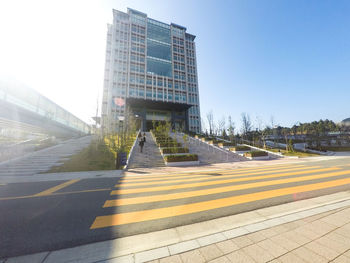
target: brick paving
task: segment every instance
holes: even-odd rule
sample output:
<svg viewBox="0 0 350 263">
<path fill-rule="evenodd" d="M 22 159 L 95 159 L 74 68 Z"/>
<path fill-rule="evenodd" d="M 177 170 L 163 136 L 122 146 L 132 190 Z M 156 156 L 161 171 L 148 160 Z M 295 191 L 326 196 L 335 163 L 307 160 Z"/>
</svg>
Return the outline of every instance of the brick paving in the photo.
<svg viewBox="0 0 350 263">
<path fill-rule="evenodd" d="M 148 263 L 184 263 L 188 262 L 193 263 L 205 263 L 252 262 L 260 263 L 269 262 L 277 263 L 320 262 L 329 262 L 340 263 L 350 262 L 350 206 L 319 214 L 262 230 L 247 234 L 246 235 L 215 243 L 189 251 L 151 261 Z"/>
</svg>

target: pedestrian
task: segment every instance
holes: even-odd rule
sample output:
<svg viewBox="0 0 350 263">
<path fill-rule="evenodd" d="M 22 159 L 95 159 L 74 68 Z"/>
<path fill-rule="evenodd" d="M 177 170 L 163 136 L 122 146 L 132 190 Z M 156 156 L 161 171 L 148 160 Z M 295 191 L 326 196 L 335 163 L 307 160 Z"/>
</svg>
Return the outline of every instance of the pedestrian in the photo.
<svg viewBox="0 0 350 263">
<path fill-rule="evenodd" d="M 139 140 L 140 151 L 142 154 L 143 151 L 144 141 L 143 137 L 140 137 Z"/>
<path fill-rule="evenodd" d="M 146 134 L 144 132 L 143 137 L 144 143 L 146 143 Z"/>
</svg>

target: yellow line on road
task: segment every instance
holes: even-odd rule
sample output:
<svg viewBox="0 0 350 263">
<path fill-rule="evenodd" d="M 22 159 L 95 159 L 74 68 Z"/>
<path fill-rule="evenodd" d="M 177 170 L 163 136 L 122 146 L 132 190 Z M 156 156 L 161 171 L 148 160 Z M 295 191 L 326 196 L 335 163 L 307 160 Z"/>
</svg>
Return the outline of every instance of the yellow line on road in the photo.
<svg viewBox="0 0 350 263">
<path fill-rule="evenodd" d="M 220 179 L 234 177 L 243 176 L 254 175 L 278 172 L 284 172 L 289 171 L 302 170 L 320 168 L 319 166 L 310 166 L 312 167 L 308 167 L 286 168 L 279 168 L 278 171 L 274 170 L 270 170 L 264 171 L 259 170 L 259 172 L 250 172 L 248 173 L 244 172 L 228 174 L 219 177 L 210 175 L 198 177 L 186 177 L 181 179 L 177 178 L 173 180 L 169 179 L 165 181 L 157 182 L 149 182 L 137 183 L 123 184 L 120 186 L 125 187 L 141 186 L 154 185 L 159 185 L 172 183 L 183 182 L 192 182 L 200 180 L 211 179 Z M 119 187 L 120 185 L 116 185 L 116 187 Z"/>
<path fill-rule="evenodd" d="M 193 176 L 206 174 L 213 173 L 227 173 L 236 172 L 255 171 L 271 169 L 276 169 L 284 167 L 295 167 L 306 166 L 302 164 L 282 164 L 280 165 L 269 165 L 252 167 L 242 168 L 236 168 L 238 169 L 230 168 L 226 169 L 214 170 L 210 171 L 210 170 L 194 172 L 182 173 L 177 173 L 171 174 L 171 173 L 156 175 L 158 176 L 151 176 L 147 175 L 141 176 L 129 176 L 121 178 L 121 182 L 137 182 L 148 181 L 153 179 L 156 180 L 175 177 L 180 176 Z"/>
<path fill-rule="evenodd" d="M 137 185 L 137 184 L 145 182 L 150 182 L 160 180 L 170 180 L 184 178 L 188 179 L 189 178 L 201 178 L 205 176 L 209 176 L 213 177 L 213 174 L 225 175 L 230 174 L 242 174 L 248 172 L 270 171 L 282 169 L 286 169 L 309 168 L 303 165 L 297 165 L 293 166 L 287 165 L 289 166 L 285 166 L 266 168 L 262 168 L 245 170 L 227 170 L 212 172 L 194 174 L 177 176 L 170 176 L 158 177 L 153 179 L 149 179 L 145 178 L 137 180 L 129 181 L 123 181 L 119 182 L 116 186 L 123 184 Z"/>
<path fill-rule="evenodd" d="M 273 178 L 285 176 L 295 175 L 308 174 L 319 172 L 323 172 L 335 170 L 339 170 L 340 168 L 335 167 L 333 168 L 329 168 L 309 170 L 308 171 L 292 172 L 276 174 L 264 176 L 257 176 L 245 178 L 238 178 L 222 180 L 213 181 L 197 183 L 177 185 L 164 186 L 156 187 L 143 188 L 129 189 L 125 189 L 115 190 L 111 192 L 111 195 L 120 195 L 125 194 L 142 193 L 146 192 L 165 191 L 179 189 L 189 189 L 194 187 L 198 187 L 214 185 L 218 185 L 228 183 L 240 182 L 251 181 L 260 179 Z"/>
<path fill-rule="evenodd" d="M 79 179 L 75 179 L 68 181 L 51 188 L 48 189 L 42 192 L 38 193 L 32 196 L 44 196 L 49 195 L 55 192 L 56 191 L 57 191 L 64 188 L 77 182 L 81 180 Z"/>
<path fill-rule="evenodd" d="M 299 182 L 318 179 L 339 176 L 343 175 L 350 174 L 350 171 L 339 171 L 341 172 L 336 172 L 317 175 L 311 175 L 300 177 L 291 178 L 260 182 L 245 184 L 229 186 L 193 191 L 182 193 L 178 193 L 168 194 L 140 197 L 130 198 L 111 200 L 106 201 L 103 207 L 110 207 L 127 205 L 138 204 L 143 204 L 153 202 L 166 201 L 179 199 L 184 198 L 189 198 L 208 195 L 235 191 L 239 190 L 243 190 L 260 187 L 291 183 L 295 182 Z"/>
<path fill-rule="evenodd" d="M 174 217 L 176 216 L 185 215 L 221 208 L 261 200 L 298 193 L 324 189 L 344 185 L 350 183 L 350 178 L 342 179 L 306 185 L 285 188 L 260 192 L 225 198 L 207 201 L 191 204 L 181 205 L 163 208 L 132 212 L 97 217 L 89 229 L 94 229 L 127 224 Z"/>
<path fill-rule="evenodd" d="M 50 194 L 50 196 L 62 195 L 71 194 L 83 193 L 92 192 L 105 191 L 109 191 L 112 189 L 110 188 L 106 188 L 104 189 L 83 190 L 81 191 L 63 192 L 55 193 Z M 35 198 L 40 197 L 42 196 L 33 195 L 29 195 L 27 196 L 22 196 L 10 197 L 6 197 L 0 198 L 0 201 L 7 200 L 24 199 L 31 198 Z"/>
</svg>

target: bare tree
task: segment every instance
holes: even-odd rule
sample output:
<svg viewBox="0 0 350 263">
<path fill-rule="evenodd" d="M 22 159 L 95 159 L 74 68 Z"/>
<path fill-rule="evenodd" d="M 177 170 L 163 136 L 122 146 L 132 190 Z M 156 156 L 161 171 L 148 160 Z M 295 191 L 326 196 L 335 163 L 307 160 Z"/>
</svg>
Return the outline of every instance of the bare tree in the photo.
<svg viewBox="0 0 350 263">
<path fill-rule="evenodd" d="M 252 130 L 252 125 L 249 114 L 245 113 L 243 113 L 241 114 L 242 128 L 242 132 L 243 136 L 245 136 L 246 137 L 248 133 Z"/>
<path fill-rule="evenodd" d="M 225 116 L 223 116 L 218 122 L 218 135 L 223 135 L 223 130 L 224 132 L 226 124 L 225 117 Z"/>
<path fill-rule="evenodd" d="M 205 122 L 203 118 L 201 117 L 200 116 L 201 124 L 201 129 L 200 133 L 203 133 L 206 129 L 207 131 L 207 127 Z"/>
<path fill-rule="evenodd" d="M 230 115 L 228 118 L 228 135 L 230 139 L 231 142 L 233 142 L 234 138 L 234 134 L 235 126 L 234 121 L 233 123 L 232 119 Z"/>
<path fill-rule="evenodd" d="M 261 132 L 263 128 L 263 122 L 260 116 L 257 115 L 255 119 L 255 123 L 257 131 Z"/>
<path fill-rule="evenodd" d="M 207 118 L 209 129 L 209 134 L 212 135 L 214 131 L 214 119 L 213 112 L 211 109 L 207 114 L 206 116 Z"/>
<path fill-rule="evenodd" d="M 273 115 L 271 115 L 270 120 L 271 129 L 274 129 L 275 127 L 275 120 Z"/>
</svg>

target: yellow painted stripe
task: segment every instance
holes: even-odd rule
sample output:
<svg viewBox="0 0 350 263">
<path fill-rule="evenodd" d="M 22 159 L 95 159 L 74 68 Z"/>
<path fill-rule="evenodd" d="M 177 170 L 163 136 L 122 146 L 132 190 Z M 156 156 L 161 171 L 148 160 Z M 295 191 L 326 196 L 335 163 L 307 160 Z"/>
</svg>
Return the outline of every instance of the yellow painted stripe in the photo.
<svg viewBox="0 0 350 263">
<path fill-rule="evenodd" d="M 138 182 L 152 180 L 152 179 L 156 180 L 175 177 L 177 176 L 181 176 L 185 177 L 186 176 L 201 175 L 211 173 L 222 173 L 239 172 L 252 171 L 256 171 L 268 169 L 277 169 L 283 167 L 291 167 L 306 166 L 302 164 L 282 164 L 280 165 L 271 165 L 261 166 L 242 168 L 233 169 L 228 169 L 222 170 L 224 169 L 216 170 L 210 170 L 194 172 L 182 173 L 166 174 L 162 174 L 155 176 L 144 175 L 142 176 L 128 176 L 121 178 L 121 182 Z"/>
<path fill-rule="evenodd" d="M 342 171 L 338 172 L 328 173 L 325 174 L 311 175 L 300 177 L 291 178 L 260 182 L 245 184 L 229 186 L 193 191 L 182 193 L 178 193 L 149 196 L 142 197 L 128 198 L 112 200 L 107 200 L 103 207 L 110 207 L 127 205 L 138 204 L 143 204 L 153 202 L 166 201 L 179 199 L 184 198 L 189 198 L 208 195 L 235 191 L 239 190 L 243 190 L 260 187 L 291 183 L 325 178 L 339 176 L 343 175 L 350 174 L 350 171 Z"/>
<path fill-rule="evenodd" d="M 261 200 L 298 193 L 324 189 L 344 185 L 350 183 L 350 178 L 342 179 L 306 185 L 284 188 L 254 193 L 231 197 L 207 201 L 197 203 L 147 210 L 102 216 L 96 217 L 96 218 L 90 228 L 91 229 L 101 228 L 141 222 L 160 219 L 201 212 L 219 208 L 228 207 L 235 205 Z"/>
<path fill-rule="evenodd" d="M 165 181 L 157 182 L 149 182 L 137 183 L 123 184 L 120 186 L 125 187 L 142 186 L 155 185 L 170 184 L 168 183 L 192 182 L 200 180 L 211 179 L 218 179 L 218 177 L 210 175 L 205 176 L 204 174 L 203 176 L 199 177 L 194 177 L 196 178 L 190 177 L 191 178 L 186 177 L 182 179 L 177 178 L 173 180 L 169 179 Z M 252 175 L 265 174 L 267 173 L 292 171 L 310 169 L 321 168 L 318 166 L 314 166 L 310 167 L 306 167 L 308 168 L 303 167 L 291 168 L 279 168 L 278 171 L 274 170 L 270 170 L 264 171 L 259 170 L 259 172 L 252 172 L 246 173 L 248 172 L 233 173 L 221 176 L 219 176 L 220 179 L 233 177 L 244 176 Z M 114 187 L 118 187 L 121 185 L 117 185 Z"/>
<path fill-rule="evenodd" d="M 124 184 L 136 185 L 140 183 L 148 182 L 161 181 L 166 181 L 178 179 L 200 178 L 208 176 L 214 177 L 211 175 L 214 174 L 226 175 L 233 174 L 240 174 L 248 172 L 270 171 L 272 171 L 282 169 L 292 169 L 303 168 L 307 167 L 303 165 L 298 165 L 292 166 L 288 165 L 290 166 L 285 166 L 269 168 L 250 169 L 248 170 L 227 170 L 219 172 L 210 172 L 198 174 L 193 174 L 182 176 L 184 175 L 178 176 L 162 177 L 151 179 L 146 179 L 146 178 L 135 181 L 122 181 L 115 185 L 118 186 L 121 184 L 126 185 Z"/>
<path fill-rule="evenodd" d="M 55 193 L 50 194 L 50 196 L 63 195 L 70 194 L 85 193 L 92 192 L 105 191 L 109 191 L 112 189 L 110 188 L 106 188 L 104 189 L 83 190 L 81 191 L 61 192 Z M 23 199 L 32 198 L 37 198 L 42 196 L 33 195 L 29 195 L 27 196 L 22 196 L 8 197 L 4 197 L 0 198 L 0 201 L 7 200 Z"/>
<path fill-rule="evenodd" d="M 75 180 L 71 180 L 58 185 L 54 187 L 48 189 L 44 191 L 34 195 L 32 196 L 42 196 L 49 195 L 55 192 L 56 191 L 57 191 L 64 188 L 77 182 L 81 180 L 79 179 L 73 179 Z"/>
<path fill-rule="evenodd" d="M 139 193 L 159 191 L 165 191 L 179 189 L 184 189 L 196 187 L 215 185 L 218 185 L 228 183 L 241 182 L 257 180 L 257 179 L 274 178 L 284 176 L 297 175 L 306 174 L 336 170 L 341 169 L 336 167 L 330 168 L 318 169 L 296 172 L 292 172 L 276 174 L 264 176 L 257 176 L 245 178 L 237 178 L 231 179 L 221 180 L 206 182 L 188 184 L 180 185 L 175 185 L 155 187 L 143 188 L 129 189 L 125 189 L 115 190 L 111 192 L 111 195 L 119 195 L 126 194 Z"/>
</svg>

